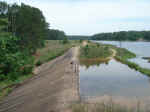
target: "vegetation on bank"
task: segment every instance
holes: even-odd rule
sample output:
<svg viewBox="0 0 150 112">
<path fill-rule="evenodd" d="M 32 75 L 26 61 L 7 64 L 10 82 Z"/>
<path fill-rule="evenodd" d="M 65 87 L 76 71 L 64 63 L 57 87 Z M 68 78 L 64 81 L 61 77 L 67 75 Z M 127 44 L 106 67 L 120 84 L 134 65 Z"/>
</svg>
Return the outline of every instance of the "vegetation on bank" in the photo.
<svg viewBox="0 0 150 112">
<path fill-rule="evenodd" d="M 114 47 L 112 48 L 115 49 L 117 53 L 116 55 L 117 57 L 121 57 L 121 58 L 126 60 L 129 59 L 137 57 L 135 56 L 137 55 L 133 53 L 124 48 Z"/>
<path fill-rule="evenodd" d="M 90 67 L 89 66 L 94 64 L 98 65 L 105 62 L 107 63 L 109 59 L 108 56 L 109 58 L 112 54 L 111 48 L 112 50 L 113 48 L 116 52 L 116 56 L 114 58 L 118 61 L 129 66 L 129 67 L 146 75 L 150 76 L 150 69 L 144 68 L 137 64 L 128 60 L 128 59 L 135 58 L 136 56 L 135 54 L 131 52 L 124 48 L 120 48 L 112 45 L 107 44 L 95 43 L 91 43 L 91 41 L 88 45 L 81 47 L 80 54 L 80 64 L 82 65 L 86 65 L 86 67 Z"/>
<path fill-rule="evenodd" d="M 89 43 L 85 46 L 82 46 L 80 49 L 80 59 L 97 59 L 95 58 L 100 59 L 104 59 L 112 55 L 112 53 L 111 49 L 107 46 L 93 43 L 89 42 L 91 43 Z"/>
<path fill-rule="evenodd" d="M 147 68 L 139 67 L 141 66 L 133 62 L 129 61 L 126 59 L 119 56 L 116 56 L 115 59 L 120 62 L 127 65 L 131 68 L 136 70 L 137 71 L 138 71 L 146 75 L 150 76 L 150 69 L 145 69 Z"/>
<path fill-rule="evenodd" d="M 115 57 L 116 60 L 120 62 L 129 66 L 130 68 L 135 69 L 135 70 L 140 72 L 146 75 L 150 76 L 150 69 L 144 68 L 137 64 L 128 60 L 129 59 L 134 58 L 137 56 L 135 54 L 131 52 L 124 48 L 119 48 L 115 47 L 113 48 L 117 51 L 117 55 Z"/>
</svg>

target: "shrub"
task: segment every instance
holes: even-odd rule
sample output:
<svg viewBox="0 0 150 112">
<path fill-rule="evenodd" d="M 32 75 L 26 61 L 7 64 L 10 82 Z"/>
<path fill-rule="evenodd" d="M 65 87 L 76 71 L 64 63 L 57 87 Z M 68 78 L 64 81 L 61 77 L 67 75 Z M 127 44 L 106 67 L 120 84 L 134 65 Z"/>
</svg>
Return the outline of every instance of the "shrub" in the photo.
<svg viewBox="0 0 150 112">
<path fill-rule="evenodd" d="M 9 37 L 1 37 L 0 40 L 0 52 L 1 50 L 0 55 L 0 80 L 8 80 L 6 79 L 12 80 L 16 80 L 19 76 L 27 74 L 32 71 L 33 65 L 33 59 L 26 50 L 21 50 L 18 44 L 18 40 L 17 38 L 12 36 L 7 36 Z"/>
<path fill-rule="evenodd" d="M 42 65 L 42 62 L 39 60 L 38 60 L 35 65 L 38 66 Z"/>
</svg>

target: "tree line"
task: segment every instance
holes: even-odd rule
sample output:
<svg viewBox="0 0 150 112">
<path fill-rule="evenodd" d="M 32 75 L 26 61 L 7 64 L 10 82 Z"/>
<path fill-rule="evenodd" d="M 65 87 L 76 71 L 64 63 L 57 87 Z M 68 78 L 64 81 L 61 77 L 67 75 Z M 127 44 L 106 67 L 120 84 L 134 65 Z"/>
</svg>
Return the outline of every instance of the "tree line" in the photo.
<svg viewBox="0 0 150 112">
<path fill-rule="evenodd" d="M 45 43 L 45 40 L 50 39 L 48 40 L 53 40 L 62 39 L 66 38 L 65 34 L 63 31 L 55 30 L 49 28 L 49 24 L 47 23 L 45 18 L 41 10 L 37 8 L 24 4 L 19 5 L 14 3 L 15 4 L 8 4 L 5 2 L 1 2 L 0 0 L 0 81 L 5 80 L 16 80 L 19 76 L 24 75 L 31 73 L 34 65 L 34 60 L 33 55 L 36 51 L 39 48 L 44 47 Z"/>
<path fill-rule="evenodd" d="M 87 40 L 91 39 L 91 36 L 81 35 L 67 35 L 70 40 Z"/>
<path fill-rule="evenodd" d="M 139 41 L 137 40 L 141 41 L 140 40 L 150 41 L 150 31 L 119 31 L 121 32 L 106 33 L 102 33 L 96 34 L 92 36 L 91 37 L 92 40 L 111 40 L 118 41 L 116 40 L 127 41 Z"/>
</svg>

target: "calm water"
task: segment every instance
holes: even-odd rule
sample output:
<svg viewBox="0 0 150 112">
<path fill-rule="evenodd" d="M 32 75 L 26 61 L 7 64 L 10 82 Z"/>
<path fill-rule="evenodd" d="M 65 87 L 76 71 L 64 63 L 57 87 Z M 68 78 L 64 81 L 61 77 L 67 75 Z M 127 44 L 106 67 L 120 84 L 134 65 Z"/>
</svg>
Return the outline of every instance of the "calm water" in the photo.
<svg viewBox="0 0 150 112">
<path fill-rule="evenodd" d="M 116 61 L 113 59 L 106 63 L 94 63 L 96 62 L 91 63 L 85 62 L 87 63 L 82 63 L 80 66 L 80 93 L 81 97 L 90 96 L 102 96 L 106 95 L 113 96 L 121 96 L 130 98 L 131 97 L 136 97 L 140 98 L 145 97 L 150 97 L 150 78 L 142 74 L 141 73 L 129 68 L 128 66 Z M 129 42 L 121 45 L 127 48 L 133 52 L 133 51 L 138 55 L 137 59 L 143 56 L 149 56 L 149 52 L 147 52 L 147 49 L 150 49 L 149 43 L 143 44 L 146 42 L 142 43 L 133 43 L 133 47 L 129 47 L 131 46 L 131 43 Z M 110 43 L 114 43 L 114 45 L 118 44 L 114 42 L 110 42 Z M 142 45 L 142 48 L 140 47 L 138 47 L 138 45 Z M 145 63 L 147 62 L 144 59 Z M 140 49 L 142 49 L 143 47 L 143 50 Z M 145 49 L 144 47 L 145 45 Z"/>
<path fill-rule="evenodd" d="M 137 56 L 137 57 L 133 59 L 129 59 L 132 61 L 138 64 L 143 67 L 148 68 L 150 68 L 150 63 L 146 60 L 142 59 L 142 57 L 150 57 L 150 42 L 121 42 L 121 47 L 124 48 L 128 49 L 129 51 L 134 52 Z M 96 42 L 100 42 L 102 43 L 115 45 L 119 47 L 120 47 L 120 42 L 116 41 L 98 41 Z"/>
</svg>

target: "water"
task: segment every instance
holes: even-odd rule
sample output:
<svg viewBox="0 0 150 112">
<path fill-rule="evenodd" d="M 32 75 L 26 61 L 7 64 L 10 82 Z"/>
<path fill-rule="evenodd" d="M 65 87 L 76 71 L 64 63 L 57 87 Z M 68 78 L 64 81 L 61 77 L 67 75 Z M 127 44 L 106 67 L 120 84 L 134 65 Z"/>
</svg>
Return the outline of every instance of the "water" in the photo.
<svg viewBox="0 0 150 112">
<path fill-rule="evenodd" d="M 150 57 L 150 42 L 121 42 L 121 47 L 124 48 L 125 48 L 134 53 L 138 56 L 137 57 L 133 59 L 130 59 L 130 61 L 134 62 L 145 68 L 150 68 L 150 63 L 146 60 L 141 58 L 144 57 Z M 118 41 L 98 41 L 96 42 L 100 42 L 102 43 L 116 45 L 118 47 L 120 47 L 120 42 Z"/>
<path fill-rule="evenodd" d="M 150 101 L 150 78 L 147 76 L 143 74 L 128 67 L 128 66 L 116 61 L 116 60 L 113 59 L 105 63 L 103 62 L 93 62 L 93 63 L 86 61 L 86 63 L 81 63 L 80 68 L 80 92 L 81 98 L 88 96 L 89 97 L 99 97 L 104 96 L 106 95 L 115 97 L 119 96 L 124 97 L 129 99 L 134 97 L 142 99 L 143 98 L 148 99 L 148 97 Z M 150 57 L 148 50 L 150 47 L 149 42 L 123 42 L 122 45 L 123 48 L 126 48 L 131 51 L 137 54 L 137 58 L 136 58 L 131 61 L 135 61 L 141 65 L 148 68 L 149 67 L 149 63 L 147 63 L 147 60 L 144 60 L 140 57 Z M 107 43 L 119 46 L 119 42 L 113 42 L 103 41 L 103 43 Z"/>
<path fill-rule="evenodd" d="M 129 68 L 129 67 L 114 60 L 112 60 L 107 63 L 107 64 L 100 64 L 99 66 L 95 65 L 89 66 L 88 68 L 85 66 L 80 66 L 80 92 L 81 96 L 101 96 L 105 95 L 116 96 L 121 96 L 132 97 L 134 96 L 139 97 L 146 96 L 150 96 L 150 78 L 142 74 L 141 73 Z"/>
</svg>

